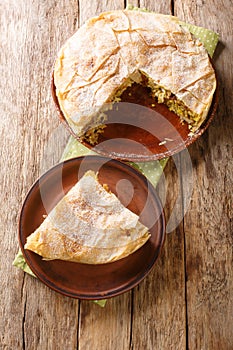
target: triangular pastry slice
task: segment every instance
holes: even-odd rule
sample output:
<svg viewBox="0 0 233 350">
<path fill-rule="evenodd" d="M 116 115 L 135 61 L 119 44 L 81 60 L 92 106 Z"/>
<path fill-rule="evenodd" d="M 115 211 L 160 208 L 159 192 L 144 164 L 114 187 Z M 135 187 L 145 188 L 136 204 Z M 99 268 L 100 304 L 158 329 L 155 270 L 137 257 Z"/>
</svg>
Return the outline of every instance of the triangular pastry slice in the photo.
<svg viewBox="0 0 233 350">
<path fill-rule="evenodd" d="M 48 215 L 40 226 L 28 237 L 24 248 L 33 251 L 41 256 L 45 259 L 58 259 L 89 264 L 98 264 L 111 262 L 125 257 L 137 250 L 149 239 L 150 235 L 147 227 L 140 222 L 138 216 L 125 207 L 113 193 L 107 191 L 99 182 L 96 174 L 90 169 L 60 201 Z"/>
</svg>

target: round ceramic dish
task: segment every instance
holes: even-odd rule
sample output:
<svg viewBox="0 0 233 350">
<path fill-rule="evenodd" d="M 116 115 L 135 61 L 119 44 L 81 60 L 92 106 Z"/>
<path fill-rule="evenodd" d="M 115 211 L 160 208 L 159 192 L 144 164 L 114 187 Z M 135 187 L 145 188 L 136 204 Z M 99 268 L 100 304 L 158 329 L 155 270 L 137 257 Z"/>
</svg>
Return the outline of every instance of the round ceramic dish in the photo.
<svg viewBox="0 0 233 350">
<path fill-rule="evenodd" d="M 64 295 L 76 298 L 87 299 L 103 299 L 112 297 L 128 291 L 142 281 L 152 268 L 158 257 L 165 239 L 165 225 L 162 207 L 154 189 L 143 175 L 130 166 L 118 161 L 96 156 L 86 156 L 71 159 L 57 165 L 44 174 L 32 187 L 27 195 L 21 210 L 19 225 L 19 240 L 21 248 L 27 263 L 36 276 L 50 288 Z M 110 190 L 117 195 L 123 204 L 140 216 L 141 222 L 150 228 L 151 237 L 140 249 L 127 257 L 112 263 L 92 265 L 57 260 L 47 261 L 40 256 L 31 251 L 23 249 L 26 239 L 44 220 L 43 216 L 49 213 L 52 209 L 86 171 L 91 169 L 100 172 L 98 176 L 100 183 L 107 184 Z M 127 190 L 130 181 L 131 192 Z M 119 183 L 123 186 L 119 193 Z"/>
<path fill-rule="evenodd" d="M 98 144 L 93 147 L 90 143 L 77 137 L 69 125 L 60 108 L 56 93 L 53 76 L 52 77 L 52 94 L 60 119 L 72 135 L 87 147 L 104 156 L 122 160 L 137 162 L 143 162 L 161 159 L 175 154 L 186 148 L 197 140 L 205 131 L 209 126 L 215 115 L 218 103 L 218 85 L 215 92 L 210 110 L 205 121 L 195 133 L 191 134 L 187 123 L 181 123 L 179 118 L 164 105 L 156 103 L 153 98 L 149 96 L 147 88 L 140 85 L 125 90 L 121 98 L 122 102 L 116 104 L 112 111 L 108 115 L 107 127 L 104 129 L 104 133 L 99 136 Z"/>
</svg>

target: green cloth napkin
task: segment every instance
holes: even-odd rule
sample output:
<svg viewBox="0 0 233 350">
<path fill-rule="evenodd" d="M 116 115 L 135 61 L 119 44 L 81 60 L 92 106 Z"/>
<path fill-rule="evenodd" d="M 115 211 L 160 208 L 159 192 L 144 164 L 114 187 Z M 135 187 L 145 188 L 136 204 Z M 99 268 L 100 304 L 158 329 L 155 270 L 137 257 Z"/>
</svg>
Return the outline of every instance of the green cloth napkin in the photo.
<svg viewBox="0 0 233 350">
<path fill-rule="evenodd" d="M 13 262 L 13 266 L 15 266 L 22 269 L 25 272 L 29 274 L 34 277 L 36 277 L 35 275 L 27 264 L 21 251 L 22 250 L 19 250 Z"/>
<path fill-rule="evenodd" d="M 138 170 L 142 172 L 154 186 L 155 188 L 157 184 L 165 166 L 169 158 L 165 158 L 159 161 L 154 161 L 143 163 L 136 163 L 130 162 L 129 164 L 133 166 Z M 71 136 L 66 146 L 60 161 L 80 156 L 92 155 L 96 155 L 98 154 L 94 152 L 83 145 L 79 142 L 73 137 Z"/>
<path fill-rule="evenodd" d="M 185 27 L 198 39 L 202 42 L 208 52 L 211 58 L 212 57 L 213 57 L 219 38 L 219 34 L 216 33 L 208 29 L 202 28 L 204 27 L 199 27 L 191 24 L 183 23 L 185 22 L 180 22 L 180 25 Z"/>
<path fill-rule="evenodd" d="M 219 35 L 211 30 L 200 27 L 182 22 L 179 23 L 185 27 L 197 38 L 203 43 L 210 56 L 212 57 L 216 48 L 218 41 Z M 168 160 L 168 157 L 158 161 L 152 161 L 144 163 L 129 163 L 144 174 L 152 184 L 155 188 L 157 184 Z M 75 139 L 71 136 L 66 146 L 60 161 L 80 156 L 84 156 L 97 153 L 90 150 Z M 25 272 L 33 276 L 35 276 L 27 264 L 21 251 L 19 251 L 14 260 L 13 265 L 21 269 Z M 144 11 L 151 12 L 144 8 L 142 9 L 135 7 L 129 4 L 126 9 L 131 10 Z M 93 301 L 99 305 L 99 306 L 104 307 L 106 303 L 106 300 L 98 300 Z"/>
</svg>

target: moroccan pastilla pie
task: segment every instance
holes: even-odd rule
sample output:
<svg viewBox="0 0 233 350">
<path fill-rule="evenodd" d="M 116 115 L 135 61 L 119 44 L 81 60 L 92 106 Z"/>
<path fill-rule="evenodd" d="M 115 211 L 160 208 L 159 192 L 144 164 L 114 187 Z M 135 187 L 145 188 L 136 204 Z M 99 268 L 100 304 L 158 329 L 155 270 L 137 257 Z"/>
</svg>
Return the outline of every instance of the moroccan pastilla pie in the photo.
<svg viewBox="0 0 233 350">
<path fill-rule="evenodd" d="M 98 181 L 98 176 L 90 169 L 60 201 L 48 215 L 40 226 L 28 237 L 24 248 L 33 251 L 46 259 L 58 259 L 89 264 L 98 264 L 111 262 L 125 257 L 137 250 L 149 239 L 150 235 L 147 228 L 140 221 L 138 216 L 123 206 L 117 197 L 112 193 L 106 190 Z"/>
<path fill-rule="evenodd" d="M 135 82 L 150 87 L 151 94 L 159 103 L 163 103 L 182 120 L 188 123 L 191 132 L 195 132 L 206 119 L 216 87 L 216 77 L 207 52 L 202 43 L 196 39 L 191 34 L 176 17 L 172 16 L 138 11 L 123 10 L 102 13 L 97 17 L 89 19 L 64 45 L 61 49 L 56 60 L 54 70 L 54 80 L 58 101 L 65 118 L 75 134 L 81 139 L 86 138 L 90 143 L 95 144 L 98 138 L 98 133 L 103 131 L 106 116 L 104 112 L 108 109 L 114 101 L 119 101 L 123 91 Z"/>
</svg>

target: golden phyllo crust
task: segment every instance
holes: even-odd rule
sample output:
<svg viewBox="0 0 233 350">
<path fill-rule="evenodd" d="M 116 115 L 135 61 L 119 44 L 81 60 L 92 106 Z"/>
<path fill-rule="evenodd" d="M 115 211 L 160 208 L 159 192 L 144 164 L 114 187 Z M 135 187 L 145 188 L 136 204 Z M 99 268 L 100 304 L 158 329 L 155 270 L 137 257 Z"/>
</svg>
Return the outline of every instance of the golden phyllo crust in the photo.
<svg viewBox="0 0 233 350">
<path fill-rule="evenodd" d="M 100 264 L 115 261 L 125 257 L 137 250 L 150 238 L 148 228 L 141 223 L 138 216 L 125 207 L 114 194 L 106 190 L 106 183 L 103 187 L 98 181 L 98 176 L 91 170 L 85 173 L 84 175 L 76 184 L 62 199 L 49 214 L 38 228 L 28 237 L 24 248 L 33 251 L 48 260 L 57 259 L 89 264 Z"/>
<path fill-rule="evenodd" d="M 191 131 L 195 132 L 206 119 L 216 87 L 216 76 L 207 52 L 202 43 L 193 37 L 187 29 L 182 26 L 177 18 L 173 16 L 129 10 L 105 12 L 96 17 L 89 19 L 62 47 L 55 62 L 54 79 L 58 101 L 65 118 L 76 135 L 82 138 L 90 129 L 96 131 L 100 125 L 104 125 L 104 111 L 108 109 L 111 102 L 119 100 L 121 93 L 134 82 L 147 84 L 151 89 L 152 96 L 160 103 L 164 103 L 182 119 L 189 123 Z"/>
</svg>

